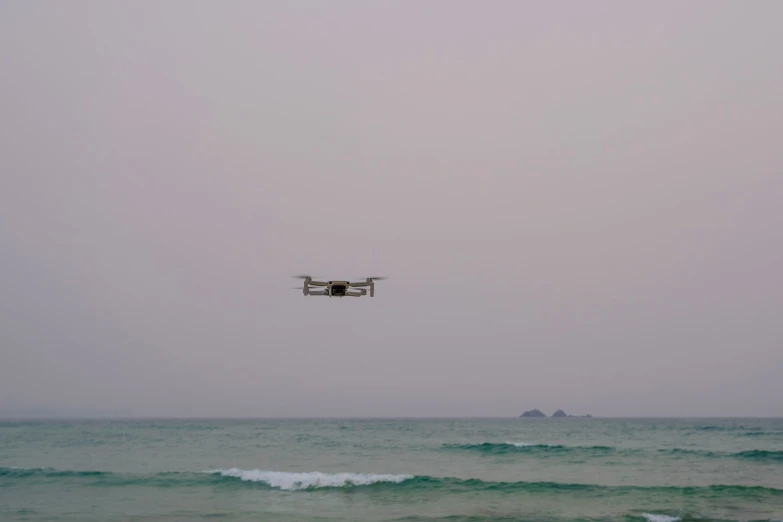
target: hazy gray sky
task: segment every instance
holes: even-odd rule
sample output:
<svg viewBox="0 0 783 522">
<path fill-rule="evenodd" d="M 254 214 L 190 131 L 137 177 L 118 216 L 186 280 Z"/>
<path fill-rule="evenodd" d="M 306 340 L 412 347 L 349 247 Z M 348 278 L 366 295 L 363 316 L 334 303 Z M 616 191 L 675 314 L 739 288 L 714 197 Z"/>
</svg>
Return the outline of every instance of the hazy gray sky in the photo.
<svg viewBox="0 0 783 522">
<path fill-rule="evenodd" d="M 0 410 L 77 408 L 140 415 L 270 416 L 516 415 L 529 408 L 601 415 L 783 415 L 783 4 L 777 1 L 551 2 L 347 2 L 183 2 L 1 2 L 0 7 Z M 303 272 L 334 279 L 388 274 L 374 299 L 304 298 L 289 275 Z"/>
</svg>

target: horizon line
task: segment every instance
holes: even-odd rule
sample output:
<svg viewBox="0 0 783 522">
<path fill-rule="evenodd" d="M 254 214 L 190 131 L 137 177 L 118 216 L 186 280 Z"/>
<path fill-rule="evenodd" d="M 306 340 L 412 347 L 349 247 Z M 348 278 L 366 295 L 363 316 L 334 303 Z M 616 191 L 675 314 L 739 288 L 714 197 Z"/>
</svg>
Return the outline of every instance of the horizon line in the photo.
<svg viewBox="0 0 783 522">
<path fill-rule="evenodd" d="M 111 415 L 93 416 L 87 415 L 33 416 L 0 416 L 0 422 L 10 421 L 49 420 L 159 420 L 499 420 L 522 419 L 536 420 L 541 419 L 552 419 L 619 420 L 672 419 L 720 419 L 724 420 L 743 419 L 783 419 L 783 415 L 753 416 L 686 416 L 682 415 L 632 416 L 603 416 L 593 415 L 589 417 L 578 415 L 567 417 L 523 417 L 519 415 L 511 416 L 157 416 Z"/>
</svg>

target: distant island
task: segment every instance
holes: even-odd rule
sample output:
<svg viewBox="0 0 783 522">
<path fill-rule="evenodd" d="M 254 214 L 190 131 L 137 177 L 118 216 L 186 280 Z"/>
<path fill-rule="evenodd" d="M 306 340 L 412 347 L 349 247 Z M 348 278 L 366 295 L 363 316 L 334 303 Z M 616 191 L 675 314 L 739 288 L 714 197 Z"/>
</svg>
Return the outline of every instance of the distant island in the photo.
<svg viewBox="0 0 783 522">
<path fill-rule="evenodd" d="M 548 416 L 536 408 L 532 410 L 526 411 L 519 417 L 524 418 L 545 418 Z M 567 414 L 562 410 L 557 410 L 552 416 L 551 418 L 583 417 L 584 418 L 592 418 L 592 415 L 588 414 L 580 416 L 575 416 Z"/>
</svg>

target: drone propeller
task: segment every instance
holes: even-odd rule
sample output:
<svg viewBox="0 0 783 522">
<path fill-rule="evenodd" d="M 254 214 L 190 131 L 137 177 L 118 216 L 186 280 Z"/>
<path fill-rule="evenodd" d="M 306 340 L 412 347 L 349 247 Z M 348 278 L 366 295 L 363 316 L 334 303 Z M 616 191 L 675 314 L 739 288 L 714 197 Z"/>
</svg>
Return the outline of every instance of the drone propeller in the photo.
<svg viewBox="0 0 783 522">
<path fill-rule="evenodd" d="M 292 277 L 296 279 L 303 279 L 312 278 L 311 276 L 307 275 L 293 275 Z"/>
<path fill-rule="evenodd" d="M 387 277 L 381 276 L 378 276 L 374 277 L 370 277 L 366 278 L 374 281 L 385 280 L 389 278 Z"/>
</svg>

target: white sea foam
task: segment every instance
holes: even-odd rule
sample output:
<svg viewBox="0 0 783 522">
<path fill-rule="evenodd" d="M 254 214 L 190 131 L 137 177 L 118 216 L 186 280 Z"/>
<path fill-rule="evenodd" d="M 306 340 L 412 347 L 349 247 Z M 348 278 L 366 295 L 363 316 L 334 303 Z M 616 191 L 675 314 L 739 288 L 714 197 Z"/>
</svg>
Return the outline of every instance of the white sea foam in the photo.
<svg viewBox="0 0 783 522">
<path fill-rule="evenodd" d="M 641 515 L 649 521 L 647 522 L 678 522 L 681 517 L 658 514 L 644 513 Z"/>
<path fill-rule="evenodd" d="M 521 447 L 532 446 L 535 444 L 523 442 L 518 442 L 508 441 L 504 443 L 507 444 L 512 445 L 516 447 Z"/>
<path fill-rule="evenodd" d="M 350 486 L 364 486 L 380 482 L 399 483 L 412 478 L 412 475 L 371 474 L 357 473 L 342 473 L 332 474 L 317 472 L 309 472 L 301 473 L 258 470 L 245 470 L 237 468 L 209 471 L 209 473 L 218 474 L 222 476 L 238 478 L 244 481 L 261 482 L 275 488 L 286 490 L 296 490 L 312 488 L 325 488 L 332 487 L 336 488 Z"/>
</svg>

